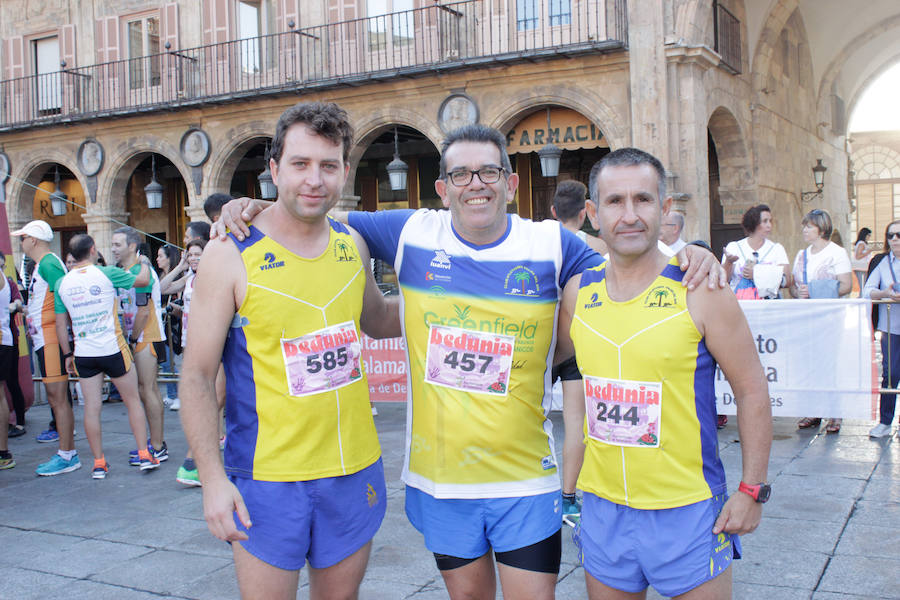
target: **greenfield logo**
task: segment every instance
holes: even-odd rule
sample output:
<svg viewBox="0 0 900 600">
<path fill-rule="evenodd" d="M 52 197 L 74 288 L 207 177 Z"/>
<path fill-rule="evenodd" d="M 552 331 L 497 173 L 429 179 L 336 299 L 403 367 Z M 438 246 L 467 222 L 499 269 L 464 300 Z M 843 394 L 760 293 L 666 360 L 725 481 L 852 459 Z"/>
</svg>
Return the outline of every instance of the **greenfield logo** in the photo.
<svg viewBox="0 0 900 600">
<path fill-rule="evenodd" d="M 473 315 L 471 305 L 462 305 L 454 304 L 452 315 L 444 315 L 431 311 L 425 311 L 424 316 L 424 323 L 426 328 L 433 324 L 460 328 L 477 331 L 484 331 L 517 337 L 517 341 L 534 340 L 538 326 L 538 320 L 514 320 L 505 316 L 479 318 L 477 315 Z"/>
<path fill-rule="evenodd" d="M 510 270 L 507 274 L 504 283 L 504 294 L 516 296 L 538 296 L 540 291 L 537 276 L 533 270 L 523 266 L 519 266 Z"/>
<path fill-rule="evenodd" d="M 673 289 L 667 286 L 657 286 L 650 290 L 644 300 L 644 307 L 653 308 L 664 308 L 677 306 L 677 296 Z"/>
<path fill-rule="evenodd" d="M 339 262 L 354 262 L 356 259 L 350 245 L 346 240 L 338 239 L 334 245 L 334 253 L 335 259 Z"/>
<path fill-rule="evenodd" d="M 446 291 L 443 287 L 438 285 L 434 285 L 429 288 L 429 296 L 433 298 L 441 298 L 446 296 Z"/>
</svg>

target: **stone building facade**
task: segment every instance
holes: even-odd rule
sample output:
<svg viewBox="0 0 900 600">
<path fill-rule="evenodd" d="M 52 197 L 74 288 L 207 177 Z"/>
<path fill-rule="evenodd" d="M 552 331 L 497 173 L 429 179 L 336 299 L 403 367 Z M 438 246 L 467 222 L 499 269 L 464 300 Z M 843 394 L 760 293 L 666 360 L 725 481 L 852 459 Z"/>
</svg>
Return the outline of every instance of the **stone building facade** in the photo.
<svg viewBox="0 0 900 600">
<path fill-rule="evenodd" d="M 873 14 L 835 34 L 848 12 L 839 0 L 665 0 L 461 0 L 8 0 L 0 4 L 0 152 L 10 165 L 8 181 L 0 184 L 11 228 L 42 216 L 66 238 L 85 228 L 106 250 L 112 231 L 123 222 L 177 243 L 188 220 L 203 218 L 202 201 L 212 192 L 257 195 L 267 145 L 280 112 L 299 100 L 335 100 L 348 111 L 356 131 L 344 206 L 368 209 L 440 206 L 433 188 L 440 143 L 449 127 L 476 120 L 507 133 L 514 167 L 523 181 L 510 210 L 534 219 L 549 218 L 548 205 L 557 181 L 573 177 L 586 182 L 591 165 L 611 149 L 634 145 L 658 155 L 669 170 L 668 187 L 687 216 L 686 237 L 711 240 L 716 248 L 743 234 L 737 224 L 746 208 L 763 201 L 774 209 L 777 239 L 791 251 L 800 247 L 799 221 L 810 208 L 827 207 L 845 238 L 854 221 L 848 199 L 847 111 L 867 84 L 900 50 L 889 24 L 900 22 L 900 8 L 889 2 L 873 2 Z M 559 177 L 543 177 L 537 156 L 549 132 L 563 152 Z M 385 166 L 395 154 L 395 132 L 398 154 L 410 168 L 406 190 L 390 190 Z M 143 188 L 154 176 L 165 188 L 162 209 L 148 209 Z M 802 192 L 814 189 L 811 168 L 820 158 L 828 169 L 822 194 L 804 199 Z M 54 216 L 49 196 L 56 188 L 56 175 L 70 202 L 65 215 Z M 870 55 L 852 41 L 865 35 L 881 44 L 865 70 L 858 65 Z"/>
</svg>

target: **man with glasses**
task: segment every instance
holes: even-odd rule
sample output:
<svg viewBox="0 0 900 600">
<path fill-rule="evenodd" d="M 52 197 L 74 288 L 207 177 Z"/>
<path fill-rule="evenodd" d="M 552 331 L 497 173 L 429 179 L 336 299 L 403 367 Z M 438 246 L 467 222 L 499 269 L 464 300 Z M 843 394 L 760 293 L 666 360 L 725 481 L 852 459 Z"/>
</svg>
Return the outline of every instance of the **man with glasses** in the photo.
<svg viewBox="0 0 900 600">
<path fill-rule="evenodd" d="M 374 256 L 394 265 L 402 295 L 402 312 L 409 356 L 410 408 L 403 479 L 406 484 L 406 512 L 412 524 L 424 534 L 426 546 L 433 552 L 451 598 L 495 598 L 494 552 L 505 598 L 552 598 L 561 561 L 561 496 L 550 414 L 550 376 L 554 353 L 558 299 L 566 280 L 603 260 L 556 221 L 533 222 L 506 212 L 520 182 L 509 161 L 503 133 L 482 125 L 469 125 L 451 132 L 443 143 L 439 177 L 434 186 L 448 211 L 401 210 L 341 214 L 362 235 Z M 217 230 L 248 231 L 232 211 L 247 206 L 244 201 L 224 209 Z M 709 262 L 697 260 L 698 282 L 705 278 L 714 257 L 708 254 Z M 257 213 L 258 204 L 241 214 L 245 219 Z"/>
</svg>

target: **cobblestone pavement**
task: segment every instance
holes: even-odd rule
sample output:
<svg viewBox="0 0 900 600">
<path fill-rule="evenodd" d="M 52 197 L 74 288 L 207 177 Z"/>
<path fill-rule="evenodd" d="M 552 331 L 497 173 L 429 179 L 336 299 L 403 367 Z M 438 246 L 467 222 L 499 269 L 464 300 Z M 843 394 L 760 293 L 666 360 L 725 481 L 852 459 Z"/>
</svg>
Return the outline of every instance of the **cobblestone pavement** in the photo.
<svg viewBox="0 0 900 600">
<path fill-rule="evenodd" d="M 132 442 L 123 404 L 105 404 L 103 410 L 104 446 L 111 468 L 108 479 L 96 482 L 90 478 L 90 452 L 80 424 L 82 410 L 76 409 L 76 446 L 86 467 L 72 473 L 49 478 L 36 477 L 33 470 L 56 450 L 53 444 L 37 444 L 33 436 L 46 426 L 50 412 L 45 404 L 28 412 L 28 435 L 9 441 L 18 466 L 0 473 L 0 543 L 1 553 L 0 598 L 22 600 L 29 598 L 104 599 L 188 598 L 193 599 L 238 598 L 229 546 L 213 538 L 202 519 L 200 490 L 182 487 L 174 479 L 186 447 L 176 412 L 167 412 L 166 430 L 171 459 L 157 471 L 144 474 L 126 464 Z M 847 421 L 839 435 L 795 430 L 794 420 L 777 419 L 770 468 L 773 496 L 765 508 L 761 527 L 743 540 L 744 556 L 734 567 L 735 599 L 812 600 L 900 598 L 900 442 L 895 438 L 871 441 L 866 435 L 871 423 Z M 403 452 L 405 405 L 381 404 L 376 419 L 383 449 L 388 493 L 388 514 L 374 541 L 369 567 L 359 596 L 364 599 L 446 599 L 446 590 L 420 535 L 409 524 L 403 512 L 404 489 L 399 479 Z M 586 597 L 584 579 L 569 529 L 565 527 L 562 566 L 556 597 L 563 599 Z M 718 433 L 731 490 L 740 478 L 740 447 L 733 423 Z M 562 437 L 561 414 L 553 415 L 559 449 Z M 307 598 L 307 579 L 303 573 L 298 598 Z"/>
</svg>

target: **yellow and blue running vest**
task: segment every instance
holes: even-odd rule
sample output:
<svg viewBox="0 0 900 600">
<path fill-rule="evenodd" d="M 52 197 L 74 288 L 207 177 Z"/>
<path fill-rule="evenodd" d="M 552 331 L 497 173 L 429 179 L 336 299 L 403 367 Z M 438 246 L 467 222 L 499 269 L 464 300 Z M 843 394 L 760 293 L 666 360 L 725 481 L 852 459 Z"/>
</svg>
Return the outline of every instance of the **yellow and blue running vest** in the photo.
<svg viewBox="0 0 900 600">
<path fill-rule="evenodd" d="M 231 475 L 266 481 L 302 481 L 351 474 L 375 463 L 381 454 L 369 403 L 368 384 L 362 368 L 359 322 L 368 264 L 362 264 L 355 244 L 346 227 L 329 219 L 331 233 L 327 248 L 319 257 L 308 259 L 297 256 L 254 228 L 244 242 L 231 238 L 240 250 L 247 276 L 246 296 L 235 316 L 225 343 L 223 361 L 227 380 L 225 469 Z"/>
<path fill-rule="evenodd" d="M 688 311 L 681 273 L 674 258 L 640 295 L 623 303 L 609 299 L 604 265 L 583 272 L 571 327 L 578 365 L 583 375 L 586 398 L 585 440 L 586 452 L 577 487 L 615 503 L 639 509 L 665 509 L 691 504 L 725 492 L 725 473 L 718 454 L 714 384 L 716 365 Z"/>
</svg>

